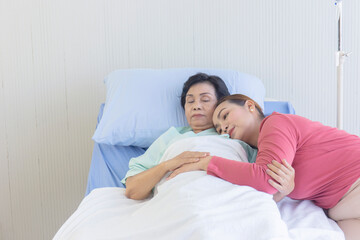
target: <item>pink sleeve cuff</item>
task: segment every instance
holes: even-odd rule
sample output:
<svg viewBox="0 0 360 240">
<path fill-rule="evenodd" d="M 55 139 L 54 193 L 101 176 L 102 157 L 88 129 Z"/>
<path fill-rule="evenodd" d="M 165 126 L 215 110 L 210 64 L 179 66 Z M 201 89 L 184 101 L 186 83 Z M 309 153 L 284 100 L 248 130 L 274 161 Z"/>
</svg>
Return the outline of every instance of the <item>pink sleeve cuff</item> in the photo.
<svg viewBox="0 0 360 240">
<path fill-rule="evenodd" d="M 219 177 L 218 173 L 220 172 L 218 166 L 217 168 L 218 163 L 217 162 L 222 159 L 221 158 L 216 156 L 213 156 L 211 159 L 207 168 L 207 174 L 210 175 L 217 177 Z"/>
</svg>

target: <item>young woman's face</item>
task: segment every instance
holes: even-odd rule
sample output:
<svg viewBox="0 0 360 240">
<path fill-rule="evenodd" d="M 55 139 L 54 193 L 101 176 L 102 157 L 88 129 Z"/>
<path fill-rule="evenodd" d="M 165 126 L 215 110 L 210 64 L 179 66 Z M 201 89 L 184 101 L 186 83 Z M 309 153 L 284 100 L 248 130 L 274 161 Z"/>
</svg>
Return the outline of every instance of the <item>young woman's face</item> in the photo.
<svg viewBox="0 0 360 240">
<path fill-rule="evenodd" d="M 198 83 L 190 87 L 190 88 L 186 95 L 185 103 L 184 107 L 187 120 L 190 126 L 196 133 L 213 127 L 212 117 L 215 107 L 217 100 L 215 90 L 212 84 L 204 82 L 205 83 Z"/>
<path fill-rule="evenodd" d="M 226 101 L 217 106 L 215 110 L 213 116 L 213 123 L 216 130 L 219 134 L 229 134 L 230 138 L 237 139 L 247 142 L 252 138 L 252 132 L 254 124 L 253 112 L 255 111 L 255 107 L 248 103 L 248 101 L 242 106 Z"/>
</svg>

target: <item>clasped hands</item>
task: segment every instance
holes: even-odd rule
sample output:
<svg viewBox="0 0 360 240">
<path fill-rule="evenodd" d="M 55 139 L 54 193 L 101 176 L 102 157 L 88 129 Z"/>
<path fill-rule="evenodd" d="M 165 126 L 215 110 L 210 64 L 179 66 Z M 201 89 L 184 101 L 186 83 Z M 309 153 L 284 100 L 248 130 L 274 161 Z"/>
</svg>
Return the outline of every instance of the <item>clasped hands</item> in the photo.
<svg viewBox="0 0 360 240">
<path fill-rule="evenodd" d="M 207 167 L 212 157 L 209 152 L 198 152 L 186 151 L 169 160 L 165 162 L 167 170 L 173 172 L 167 177 L 167 181 L 168 180 L 175 177 L 176 176 L 181 173 L 192 171 L 200 170 L 207 171 Z"/>
<path fill-rule="evenodd" d="M 167 178 L 167 180 L 171 179 L 180 174 L 185 172 L 194 171 L 200 170 L 207 171 L 208 166 L 212 157 L 209 152 L 198 152 L 186 151 L 171 159 L 165 162 L 167 170 L 172 172 Z M 266 173 L 273 179 L 269 179 L 269 184 L 276 188 L 282 196 L 287 195 L 292 192 L 295 186 L 294 180 L 295 176 L 295 171 L 289 163 L 283 158 L 282 164 L 274 160 L 273 159 L 272 163 L 267 165 L 268 169 L 267 168 Z"/>
</svg>

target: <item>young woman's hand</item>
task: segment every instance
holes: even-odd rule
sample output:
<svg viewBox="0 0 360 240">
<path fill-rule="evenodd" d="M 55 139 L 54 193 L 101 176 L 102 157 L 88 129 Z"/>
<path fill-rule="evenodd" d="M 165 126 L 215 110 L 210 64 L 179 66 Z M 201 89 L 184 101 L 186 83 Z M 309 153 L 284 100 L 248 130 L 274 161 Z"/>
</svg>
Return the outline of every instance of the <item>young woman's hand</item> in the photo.
<svg viewBox="0 0 360 240">
<path fill-rule="evenodd" d="M 295 171 L 289 163 L 284 159 L 283 158 L 282 163 L 282 164 L 274 160 L 273 159 L 272 163 L 267 165 L 268 169 L 266 170 L 267 174 L 273 178 L 269 180 L 269 184 L 271 185 L 278 190 L 279 194 L 277 196 L 275 200 L 280 200 L 284 197 L 292 192 L 295 186 L 294 177 L 295 179 Z"/>
<path fill-rule="evenodd" d="M 165 161 L 164 164 L 166 167 L 167 171 L 174 171 L 174 170 L 179 168 L 185 164 L 194 163 L 198 162 L 203 158 L 210 155 L 210 153 L 208 152 L 200 152 L 186 151 L 169 160 Z"/>
<path fill-rule="evenodd" d="M 175 177 L 176 176 L 181 173 L 200 170 L 207 171 L 207 168 L 212 157 L 213 156 L 208 155 L 206 156 L 201 158 L 199 161 L 192 163 L 185 164 L 178 168 L 173 171 L 167 178 L 167 180 L 168 180 Z"/>
</svg>

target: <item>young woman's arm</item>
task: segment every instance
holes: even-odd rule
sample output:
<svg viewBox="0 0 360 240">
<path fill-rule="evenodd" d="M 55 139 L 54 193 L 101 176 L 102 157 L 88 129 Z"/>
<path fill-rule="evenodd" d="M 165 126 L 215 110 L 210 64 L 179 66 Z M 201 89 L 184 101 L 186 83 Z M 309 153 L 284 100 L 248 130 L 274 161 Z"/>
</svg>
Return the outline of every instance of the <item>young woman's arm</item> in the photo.
<svg viewBox="0 0 360 240">
<path fill-rule="evenodd" d="M 291 165 L 295 155 L 297 148 L 298 135 L 296 127 L 287 116 L 279 114 L 274 114 L 264 120 L 260 132 L 258 146 L 258 155 L 254 164 L 248 163 L 244 163 L 221 158 L 214 156 L 207 167 L 207 173 L 214 176 L 218 177 L 238 185 L 245 185 L 250 186 L 258 190 L 272 194 L 277 193 L 277 189 L 269 184 L 270 177 L 266 172 L 268 165 L 274 160 L 280 163 L 283 158 Z"/>
<path fill-rule="evenodd" d="M 278 202 L 279 201 L 292 192 L 295 186 L 295 180 L 294 182 L 295 174 L 295 170 L 291 166 L 284 158 L 281 164 L 274 160 L 273 160 L 271 164 L 268 164 L 268 168 L 265 172 L 275 180 L 269 179 L 269 184 L 274 187 L 277 191 L 273 196 L 274 201 Z M 171 179 L 179 174 L 190 171 L 200 170 L 204 170 L 206 171 L 210 161 L 212 157 L 208 155 L 208 157 L 201 158 L 198 162 L 190 164 L 185 164 L 179 168 L 178 168 L 166 179 Z"/>
<path fill-rule="evenodd" d="M 253 187 L 257 189 L 274 195 L 274 200 L 279 201 L 285 196 L 292 192 L 295 186 L 295 170 L 290 166 L 293 160 L 296 152 L 298 137 L 297 129 L 292 120 L 285 116 L 277 113 L 266 119 L 262 125 L 260 133 L 257 158 L 255 163 L 247 163 L 235 161 L 214 156 L 203 159 L 197 163 L 185 165 L 180 168 L 175 170 L 169 177 L 170 179 L 183 172 L 198 170 L 205 170 L 209 174 L 239 185 L 245 185 Z"/>
</svg>

